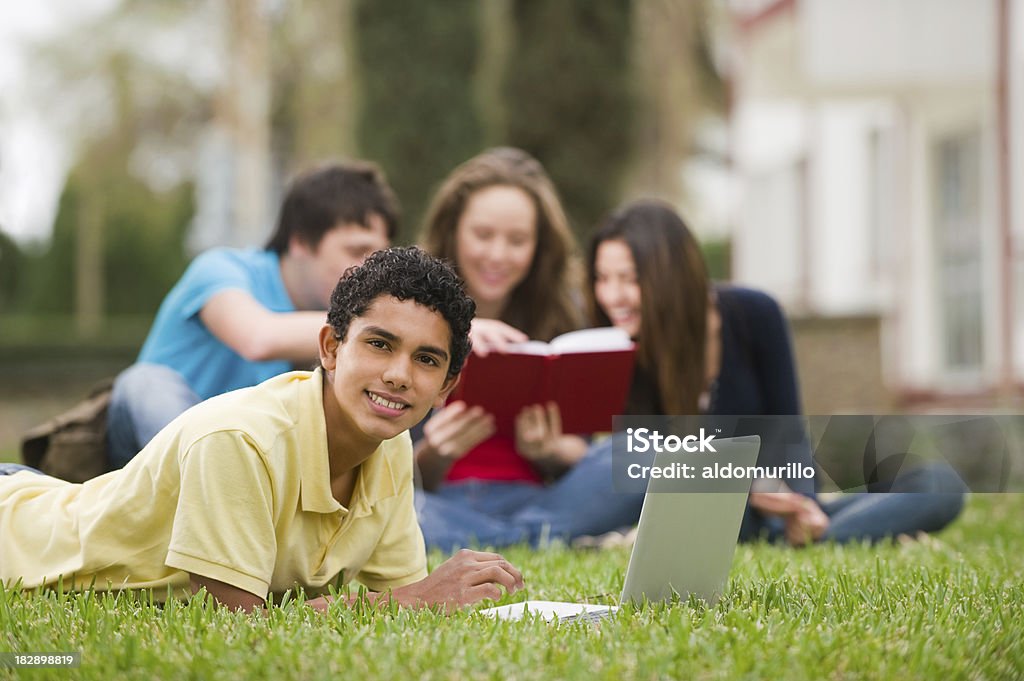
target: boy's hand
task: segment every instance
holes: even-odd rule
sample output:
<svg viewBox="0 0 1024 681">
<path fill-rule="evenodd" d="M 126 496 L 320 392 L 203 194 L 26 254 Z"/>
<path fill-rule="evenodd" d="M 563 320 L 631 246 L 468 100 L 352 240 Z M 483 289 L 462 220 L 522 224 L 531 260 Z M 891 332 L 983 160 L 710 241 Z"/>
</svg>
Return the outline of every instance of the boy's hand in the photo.
<svg viewBox="0 0 1024 681">
<path fill-rule="evenodd" d="M 496 429 L 494 417 L 478 406 L 468 407 L 465 402 L 456 401 L 435 412 L 424 426 L 424 440 L 431 451 L 444 459 L 457 460 L 474 447 L 493 435 Z"/>
<path fill-rule="evenodd" d="M 471 323 L 470 335 L 473 352 L 481 356 L 485 356 L 492 351 L 503 351 L 510 344 L 528 341 L 528 335 L 501 321 L 493 319 L 474 318 Z"/>
<path fill-rule="evenodd" d="M 447 614 L 484 599 L 497 599 L 502 596 L 502 586 L 508 594 L 514 593 L 523 587 L 523 577 L 520 571 L 513 566 L 499 554 L 462 549 L 438 567 L 426 578 L 414 584 L 394 590 L 391 597 L 403 605 L 442 605 Z"/>
</svg>

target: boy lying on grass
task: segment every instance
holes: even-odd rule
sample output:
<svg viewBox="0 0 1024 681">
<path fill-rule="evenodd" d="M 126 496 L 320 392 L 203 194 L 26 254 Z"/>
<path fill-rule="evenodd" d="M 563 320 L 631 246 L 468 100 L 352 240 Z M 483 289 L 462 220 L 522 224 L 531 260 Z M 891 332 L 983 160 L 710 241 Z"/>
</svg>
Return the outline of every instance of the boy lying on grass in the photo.
<svg viewBox="0 0 1024 681">
<path fill-rule="evenodd" d="M 470 347 L 468 335 L 475 308 L 452 269 L 415 248 L 380 251 L 346 274 L 333 292 L 328 319 L 319 334 L 320 368 L 312 372 L 294 372 L 201 403 L 172 422 L 124 468 L 78 485 L 26 471 L 0 477 L 0 581 L 30 589 L 62 581 L 78 588 L 152 589 L 184 596 L 204 588 L 220 603 L 247 611 L 264 606 L 266 596 L 302 586 L 315 609 L 327 609 L 329 587 L 355 579 L 371 589 L 370 600 L 411 606 L 438 605 L 450 610 L 522 588 L 522 574 L 498 554 L 462 551 L 427 576 L 424 544 L 413 506 L 413 455 L 408 430 L 453 389 Z"/>
</svg>

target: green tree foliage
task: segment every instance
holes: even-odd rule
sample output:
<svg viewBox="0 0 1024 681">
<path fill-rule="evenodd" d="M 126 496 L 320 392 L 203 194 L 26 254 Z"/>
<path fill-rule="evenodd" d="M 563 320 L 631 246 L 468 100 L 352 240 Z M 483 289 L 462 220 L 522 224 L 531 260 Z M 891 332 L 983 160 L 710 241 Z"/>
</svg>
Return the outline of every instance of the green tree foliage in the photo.
<svg viewBox="0 0 1024 681">
<path fill-rule="evenodd" d="M 27 260 L 24 290 L 19 291 L 17 307 L 22 311 L 40 314 L 70 314 L 74 310 L 77 226 L 87 202 L 102 196 L 99 215 L 103 228 L 105 312 L 109 314 L 152 314 L 187 264 L 184 243 L 185 232 L 193 211 L 191 184 L 184 184 L 166 193 L 157 192 L 124 170 L 106 169 L 98 177 L 96 164 L 78 166 L 71 174 L 62 194 L 49 250 Z"/>
<path fill-rule="evenodd" d="M 355 102 L 358 98 L 356 74 L 353 63 L 352 9 L 349 3 L 335 0 L 304 0 L 283 4 L 280 17 L 271 25 L 271 73 L 272 83 L 271 124 L 273 132 L 273 151 L 284 177 L 329 158 L 350 157 L 357 155 L 353 135 Z M 310 46 L 317 46 L 312 54 Z"/>
<path fill-rule="evenodd" d="M 627 0 L 560 0 L 551 3 L 538 0 L 513 0 L 513 39 L 502 90 L 507 124 L 506 142 L 526 149 L 543 163 L 559 189 L 578 236 L 588 234 L 596 222 L 618 201 L 620 189 L 630 156 L 634 96 L 630 84 L 631 1 Z"/>
<path fill-rule="evenodd" d="M 708 274 L 712 280 L 725 281 L 730 280 L 732 275 L 731 261 L 732 255 L 732 241 L 726 238 L 721 239 L 706 240 L 701 243 L 701 248 L 707 266 Z"/>
<path fill-rule="evenodd" d="M 189 261 L 184 244 L 188 224 L 194 211 L 192 185 L 187 183 L 165 193 L 156 192 L 140 182 L 127 179 L 125 185 L 135 184 L 130 196 L 106 213 L 105 270 L 105 287 L 109 312 L 113 314 L 153 314 L 163 298 L 184 271 Z M 123 281 L 139 282 L 136 287 L 126 287 L 118 283 Z"/>
<path fill-rule="evenodd" d="M 76 158 L 63 190 L 49 248 L 26 261 L 25 286 L 18 294 L 17 309 L 24 313 L 58 315 L 75 312 L 77 322 L 101 323 L 104 315 L 153 314 L 162 298 L 185 268 L 184 233 L 193 212 L 192 187 L 185 170 L 193 141 L 208 113 L 201 92 L 194 84 L 187 69 L 161 62 L 144 48 L 146 39 L 187 18 L 184 12 L 140 0 L 125 0 L 103 15 L 69 25 L 64 34 L 37 46 L 39 67 L 49 84 L 39 95 L 47 105 L 72 112 L 80 118 L 80 127 L 65 133 Z M 80 324 L 79 332 L 98 333 L 99 329 Z"/>
<path fill-rule="evenodd" d="M 19 279 L 23 265 L 24 257 L 16 243 L 0 230 L 0 311 L 8 310 L 17 295 L 19 286 Z"/>
<path fill-rule="evenodd" d="M 680 168 L 689 156 L 699 151 L 695 134 L 699 125 L 710 113 L 725 113 L 725 86 L 716 71 L 711 54 L 709 17 L 713 11 L 708 0 L 642 0 L 634 3 L 632 47 L 634 58 L 634 75 L 637 91 L 637 110 L 633 121 L 634 133 L 632 166 L 625 183 L 626 195 L 656 196 L 685 207 L 688 196 Z"/>
<path fill-rule="evenodd" d="M 444 2 L 406 2 L 399 0 L 358 0 L 355 9 L 355 51 L 362 92 L 361 108 L 357 115 L 356 138 L 361 154 L 380 163 L 403 203 L 403 225 L 401 241 L 414 240 L 431 193 L 444 176 L 456 165 L 478 152 L 482 143 L 482 127 L 474 108 L 472 80 L 478 54 L 477 0 L 451 0 Z"/>
</svg>

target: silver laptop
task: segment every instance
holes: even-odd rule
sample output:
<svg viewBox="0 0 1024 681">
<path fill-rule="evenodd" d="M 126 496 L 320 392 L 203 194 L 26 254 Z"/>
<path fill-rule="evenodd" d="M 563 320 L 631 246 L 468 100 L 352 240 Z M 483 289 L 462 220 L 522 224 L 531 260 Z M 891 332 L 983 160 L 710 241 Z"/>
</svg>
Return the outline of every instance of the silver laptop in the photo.
<svg viewBox="0 0 1024 681">
<path fill-rule="evenodd" d="M 724 590 L 731 566 L 751 480 L 747 478 L 709 481 L 698 476 L 694 479 L 650 478 L 620 600 L 637 604 L 668 601 L 677 596 L 684 601 L 693 595 L 711 605 L 715 604 Z M 676 462 L 690 464 L 697 472 L 715 461 L 731 463 L 735 468 L 755 466 L 760 446 L 759 436 L 715 440 L 717 456 L 707 453 L 658 453 L 654 467 L 665 468 Z M 528 612 L 551 620 L 568 621 L 603 617 L 617 610 L 615 606 L 545 601 L 526 601 L 480 611 L 500 619 L 522 619 Z"/>
</svg>

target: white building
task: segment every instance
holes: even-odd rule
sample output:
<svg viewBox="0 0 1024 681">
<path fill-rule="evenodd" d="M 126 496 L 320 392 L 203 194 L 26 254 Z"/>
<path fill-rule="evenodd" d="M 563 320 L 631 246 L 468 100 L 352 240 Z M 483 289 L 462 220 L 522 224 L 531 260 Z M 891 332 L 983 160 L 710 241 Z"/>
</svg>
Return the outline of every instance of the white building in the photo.
<svg viewBox="0 0 1024 681">
<path fill-rule="evenodd" d="M 900 399 L 1009 401 L 1024 383 L 1024 0 L 762 0 L 732 3 L 735 47 L 731 66 L 733 159 L 741 195 L 733 246 L 734 278 L 773 293 L 792 314 L 818 316 L 879 315 L 882 375 L 889 390 Z"/>
</svg>

